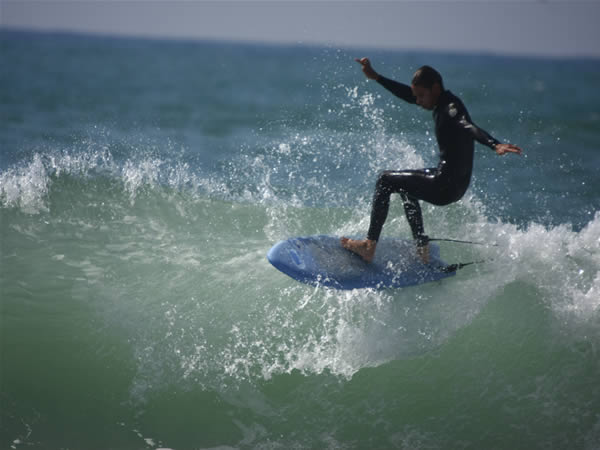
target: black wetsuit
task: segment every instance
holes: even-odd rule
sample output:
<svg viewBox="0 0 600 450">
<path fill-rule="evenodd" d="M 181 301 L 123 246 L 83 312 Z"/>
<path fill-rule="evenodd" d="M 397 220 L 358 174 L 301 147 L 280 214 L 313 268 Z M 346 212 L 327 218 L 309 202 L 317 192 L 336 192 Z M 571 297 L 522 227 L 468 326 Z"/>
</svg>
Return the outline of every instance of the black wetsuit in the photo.
<svg viewBox="0 0 600 450">
<path fill-rule="evenodd" d="M 435 123 L 435 132 L 440 152 L 440 161 L 437 168 L 397 171 L 390 170 L 381 172 L 378 178 L 373 201 L 370 226 L 367 238 L 377 242 L 388 213 L 391 193 L 399 193 L 402 197 L 406 214 L 413 236 L 419 245 L 423 245 L 429 240 L 424 233 L 421 210 L 418 199 L 437 205 L 445 205 L 458 201 L 464 194 L 469 186 L 473 164 L 474 139 L 493 149 L 499 142 L 483 130 L 474 125 L 462 101 L 447 90 L 441 94 L 433 111 L 433 116 Z M 411 104 L 417 104 L 410 86 L 380 76 L 378 82 L 395 95 Z"/>
</svg>

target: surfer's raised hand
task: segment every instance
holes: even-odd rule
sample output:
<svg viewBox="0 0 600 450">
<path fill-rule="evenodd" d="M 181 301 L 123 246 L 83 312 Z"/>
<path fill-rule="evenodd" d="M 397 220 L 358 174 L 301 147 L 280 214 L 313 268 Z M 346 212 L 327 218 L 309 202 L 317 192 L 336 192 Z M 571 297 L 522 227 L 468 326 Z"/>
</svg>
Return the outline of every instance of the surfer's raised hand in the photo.
<svg viewBox="0 0 600 450">
<path fill-rule="evenodd" d="M 515 153 L 521 155 L 522 153 L 522 149 L 515 145 L 511 144 L 498 144 L 495 146 L 495 150 L 498 155 L 503 155 L 507 153 Z"/>
<path fill-rule="evenodd" d="M 376 80 L 379 78 L 379 73 L 375 72 L 371 65 L 370 60 L 365 57 L 360 59 L 356 58 L 355 61 L 361 64 L 363 73 L 365 74 L 367 78 L 371 79 Z"/>
</svg>

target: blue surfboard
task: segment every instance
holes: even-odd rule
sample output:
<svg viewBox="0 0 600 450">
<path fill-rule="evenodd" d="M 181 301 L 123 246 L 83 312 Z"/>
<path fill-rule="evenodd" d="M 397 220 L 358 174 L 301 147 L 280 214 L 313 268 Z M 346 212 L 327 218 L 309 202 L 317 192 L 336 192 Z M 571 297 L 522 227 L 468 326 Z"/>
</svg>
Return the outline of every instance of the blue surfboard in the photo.
<svg viewBox="0 0 600 450">
<path fill-rule="evenodd" d="M 274 267 L 294 279 L 307 284 L 346 290 L 364 288 L 380 289 L 405 287 L 439 280 L 454 275 L 456 271 L 443 271 L 447 266 L 440 258 L 439 246 L 430 242 L 430 264 L 425 264 L 417 257 L 413 241 L 394 238 L 383 238 L 378 242 L 376 255 L 372 263 L 367 263 L 359 256 L 342 247 L 339 237 L 322 235 L 304 237 L 294 237 L 275 244 L 268 252 L 267 258 Z"/>
</svg>

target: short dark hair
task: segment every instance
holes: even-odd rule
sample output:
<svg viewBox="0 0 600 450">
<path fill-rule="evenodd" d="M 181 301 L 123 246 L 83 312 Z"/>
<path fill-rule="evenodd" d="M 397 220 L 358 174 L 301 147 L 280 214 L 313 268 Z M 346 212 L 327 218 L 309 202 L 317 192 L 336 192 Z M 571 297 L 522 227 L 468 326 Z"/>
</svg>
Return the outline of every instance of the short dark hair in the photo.
<svg viewBox="0 0 600 450">
<path fill-rule="evenodd" d="M 419 68 L 415 73 L 412 80 L 412 85 L 424 87 L 428 89 L 431 89 L 435 83 L 438 83 L 443 91 L 444 87 L 442 77 L 438 71 L 429 66 L 426 65 Z"/>
</svg>

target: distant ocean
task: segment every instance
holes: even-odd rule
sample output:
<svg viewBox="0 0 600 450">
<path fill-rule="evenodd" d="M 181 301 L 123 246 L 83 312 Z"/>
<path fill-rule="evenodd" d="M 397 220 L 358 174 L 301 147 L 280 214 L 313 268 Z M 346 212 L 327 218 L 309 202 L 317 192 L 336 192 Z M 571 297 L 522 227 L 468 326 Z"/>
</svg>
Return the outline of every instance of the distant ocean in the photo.
<svg viewBox="0 0 600 450">
<path fill-rule="evenodd" d="M 0 449 L 599 449 L 600 441 L 600 61 L 227 43 L 170 41 L 2 31 L 0 39 Z M 493 243 L 487 246 L 440 243 L 445 261 L 487 260 L 440 282 L 398 290 L 341 292 L 298 284 L 269 265 L 265 253 L 279 240 L 302 234 L 365 235 L 376 174 L 382 169 L 432 167 L 438 163 L 431 113 L 399 101 L 377 84 L 366 80 L 354 58 L 368 55 L 378 72 L 407 83 L 417 67 L 428 63 L 441 71 L 447 87 L 462 98 L 476 123 L 499 139 L 522 146 L 525 156 L 499 156 L 477 144 L 473 182 L 462 201 L 444 208 L 423 204 L 426 231 L 430 236 Z M 410 237 L 399 198 L 394 196 L 384 236 Z"/>
</svg>

